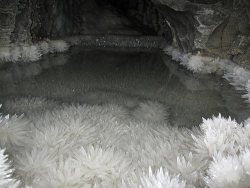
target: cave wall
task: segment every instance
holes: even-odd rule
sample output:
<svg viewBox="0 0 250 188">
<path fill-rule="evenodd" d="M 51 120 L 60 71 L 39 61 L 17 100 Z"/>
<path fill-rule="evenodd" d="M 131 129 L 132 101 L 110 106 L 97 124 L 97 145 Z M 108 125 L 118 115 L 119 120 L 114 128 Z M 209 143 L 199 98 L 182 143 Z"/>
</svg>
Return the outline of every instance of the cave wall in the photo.
<svg viewBox="0 0 250 188">
<path fill-rule="evenodd" d="M 0 31 L 2 31 L 0 41 L 0 46 L 7 46 L 11 44 L 16 44 L 31 43 L 48 38 L 52 39 L 61 38 L 74 35 L 86 35 L 93 34 L 91 35 L 102 34 L 137 35 L 141 34 L 156 35 L 156 33 L 152 26 L 149 27 L 147 24 L 143 24 L 143 20 L 137 20 L 140 21 L 131 24 L 128 20 L 121 17 L 109 7 L 102 8 L 99 4 L 103 4 L 104 0 L 25 0 L 0 0 L 0 16 L 3 21 L 0 24 Z M 141 26 L 139 27 L 135 29 L 139 24 Z M 134 30 L 130 29 L 134 26 Z M 113 9 L 116 10 L 118 6 Z M 162 31 L 166 33 L 166 30 Z"/>
<path fill-rule="evenodd" d="M 10 38 L 13 31 L 15 27 L 15 22 L 16 12 L 17 6 L 16 8 L 17 3 L 16 0 L 0 0 L 0 46 L 8 46 L 11 42 Z"/>
<path fill-rule="evenodd" d="M 175 47 L 184 52 L 191 52 L 195 53 L 198 51 L 203 54 L 231 59 L 245 67 L 250 68 L 250 26 L 249 22 L 250 14 L 250 0 L 102 0 L 97 2 L 99 2 L 113 6 L 137 25 L 145 26 L 145 30 L 149 30 L 152 35 L 157 34 L 165 39 Z M 89 34 L 99 34 L 96 31 L 104 32 L 109 29 L 100 26 L 110 19 L 116 19 L 109 16 L 98 22 L 101 11 L 94 0 L 0 0 L 0 46 L 7 46 L 13 43 L 21 44 L 24 43 L 30 43 L 47 38 L 57 38 L 74 35 Z M 116 20 L 114 25 L 123 24 Z"/>
<path fill-rule="evenodd" d="M 80 34 L 82 30 L 81 26 L 85 25 L 84 24 L 84 17 L 81 17 L 83 9 L 91 6 L 86 3 L 79 0 L 69 0 L 65 1 L 59 0 L 16 0 L 15 24 L 15 26 L 10 39 L 12 43 L 30 43 L 46 38 L 56 38 L 63 37 L 71 35 Z"/>
<path fill-rule="evenodd" d="M 164 5 L 178 12 L 183 13 L 189 12 L 193 19 L 184 19 L 177 16 L 183 24 L 196 27 L 192 30 L 185 28 L 176 29 L 178 24 L 174 25 L 170 23 L 172 29 L 175 33 L 176 40 L 182 42 L 173 45 L 183 51 L 191 51 L 195 53 L 198 51 L 206 55 L 215 56 L 232 60 L 244 67 L 250 69 L 250 4 L 250 0 L 154 0 L 155 3 L 160 3 L 163 12 L 164 10 Z M 190 47 L 182 49 L 188 44 Z M 165 17 L 168 21 L 168 16 Z"/>
<path fill-rule="evenodd" d="M 221 58 L 231 59 L 242 66 L 250 69 L 250 5 L 250 0 L 136 0 L 105 0 L 111 2 L 115 6 L 121 7 L 128 10 L 129 15 L 134 18 L 141 21 L 148 26 L 153 26 L 160 36 L 162 36 L 171 41 L 173 46 L 181 51 L 186 53 L 190 52 L 194 53 L 198 53 L 210 56 L 218 56 Z"/>
</svg>

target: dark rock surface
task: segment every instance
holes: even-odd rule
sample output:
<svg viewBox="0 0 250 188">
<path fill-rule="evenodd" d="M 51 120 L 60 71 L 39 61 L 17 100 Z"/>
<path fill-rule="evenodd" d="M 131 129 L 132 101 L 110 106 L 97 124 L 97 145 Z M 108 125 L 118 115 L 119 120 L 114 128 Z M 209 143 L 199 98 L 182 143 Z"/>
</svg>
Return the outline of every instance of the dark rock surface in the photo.
<svg viewBox="0 0 250 188">
<path fill-rule="evenodd" d="M 250 14 L 250 0 L 99 0 L 5 0 L 0 0 L 0 46 L 7 46 L 13 43 L 32 43 L 47 38 L 59 38 L 67 36 L 81 35 L 88 34 L 96 35 L 100 34 L 105 35 L 157 35 L 161 36 L 174 46 L 184 52 L 191 52 L 195 53 L 199 51 L 207 55 L 216 56 L 233 60 L 244 67 L 250 68 L 250 26 L 249 22 Z"/>
<path fill-rule="evenodd" d="M 0 46 L 5 46 L 10 44 L 10 37 L 15 27 L 15 23 L 16 11 L 17 7 L 15 6 L 17 5 L 16 0 L 0 0 Z"/>
</svg>

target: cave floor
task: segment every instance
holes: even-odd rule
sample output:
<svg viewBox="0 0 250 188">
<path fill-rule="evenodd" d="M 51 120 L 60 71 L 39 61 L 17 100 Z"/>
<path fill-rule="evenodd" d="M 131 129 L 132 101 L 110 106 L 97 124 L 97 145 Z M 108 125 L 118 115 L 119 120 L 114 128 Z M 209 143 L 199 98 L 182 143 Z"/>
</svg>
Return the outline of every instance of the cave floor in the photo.
<svg viewBox="0 0 250 188">
<path fill-rule="evenodd" d="M 198 124 L 202 121 L 202 117 L 207 118 L 220 113 L 224 116 L 230 116 L 239 121 L 245 120 L 250 112 L 250 109 L 241 97 L 241 94 L 221 78 L 213 75 L 196 75 L 189 72 L 179 66 L 168 57 L 158 50 L 142 50 L 86 48 L 74 47 L 65 54 L 52 54 L 45 56 L 38 62 L 30 64 L 18 64 L 11 65 L 1 70 L 0 83 L 0 103 L 14 97 L 16 98 L 29 96 L 34 97 L 42 97 L 68 103 L 104 104 L 106 103 L 125 104 L 128 108 L 132 108 L 139 103 L 146 100 L 150 100 L 157 101 L 164 104 L 168 108 L 169 120 L 174 125 L 190 127 Z"/>
</svg>

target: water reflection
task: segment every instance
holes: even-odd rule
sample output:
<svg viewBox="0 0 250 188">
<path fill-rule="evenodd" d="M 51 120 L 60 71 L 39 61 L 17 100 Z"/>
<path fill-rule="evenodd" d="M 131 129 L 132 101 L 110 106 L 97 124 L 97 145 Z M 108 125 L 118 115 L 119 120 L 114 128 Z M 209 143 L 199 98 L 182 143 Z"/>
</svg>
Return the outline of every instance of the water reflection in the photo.
<svg viewBox="0 0 250 188">
<path fill-rule="evenodd" d="M 0 94 L 2 102 L 10 97 L 31 96 L 36 96 L 50 98 L 55 98 L 61 101 L 77 102 L 95 104 L 112 103 L 125 104 L 129 109 L 143 100 L 156 100 L 163 103 L 169 107 L 170 120 L 174 125 L 187 126 L 196 125 L 200 123 L 202 117 L 209 117 L 215 114 L 221 113 L 226 116 L 231 116 L 239 121 L 246 119 L 250 115 L 250 110 L 241 98 L 241 93 L 237 93 L 232 87 L 219 77 L 212 75 L 195 75 L 187 71 L 175 63 L 168 57 L 157 51 L 147 51 L 104 49 L 93 49 L 74 48 L 67 54 L 58 54 L 46 56 L 40 61 L 34 64 L 18 65 L 11 65 L 1 68 L 0 85 Z"/>
</svg>

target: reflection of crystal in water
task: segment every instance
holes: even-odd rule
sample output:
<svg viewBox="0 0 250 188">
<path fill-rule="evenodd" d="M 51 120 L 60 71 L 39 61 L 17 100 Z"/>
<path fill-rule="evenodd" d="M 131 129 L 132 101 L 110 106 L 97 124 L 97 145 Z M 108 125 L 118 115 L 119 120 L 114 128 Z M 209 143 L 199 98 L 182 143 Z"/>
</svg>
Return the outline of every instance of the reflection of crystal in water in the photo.
<svg viewBox="0 0 250 188">
<path fill-rule="evenodd" d="M 72 49 L 66 54 L 59 54 L 46 56 L 36 64 L 29 64 L 21 66 L 17 66 L 17 70 L 13 73 L 13 68 L 11 68 L 9 77 L 13 79 L 15 75 L 22 75 L 15 78 L 13 84 L 8 81 L 0 81 L 1 92 L 0 96 L 25 96 L 27 95 L 54 98 L 67 102 L 78 102 L 92 104 L 121 104 L 132 110 L 139 103 L 146 100 L 155 100 L 169 106 L 170 121 L 180 125 L 191 126 L 200 122 L 202 117 L 209 117 L 214 114 L 216 115 L 220 112 L 226 116 L 230 115 L 242 121 L 247 117 L 249 110 L 239 94 L 231 87 L 226 83 L 217 77 L 206 75 L 195 75 L 183 70 L 171 61 L 168 56 L 163 56 L 164 64 L 162 60 L 161 53 L 154 51 L 138 51 L 109 49 L 82 49 L 81 47 Z"/>
<path fill-rule="evenodd" d="M 57 54 L 56 56 L 50 57 L 45 57 L 41 60 L 37 62 L 30 63 L 25 65 L 12 65 L 11 68 L 5 70 L 1 70 L 0 73 L 0 81 L 9 82 L 14 82 L 33 76 L 39 75 L 42 71 L 51 67 L 64 65 L 65 63 L 66 65 L 68 56 L 64 54 Z"/>
<path fill-rule="evenodd" d="M 121 36 L 117 35 L 99 36 L 83 35 L 85 36 L 81 36 L 71 37 L 66 40 L 72 45 L 76 45 L 94 47 L 115 47 L 136 48 L 147 48 L 151 49 L 154 48 L 158 49 L 159 48 L 163 48 L 166 41 L 164 41 L 161 37 L 153 36 Z"/>
</svg>

